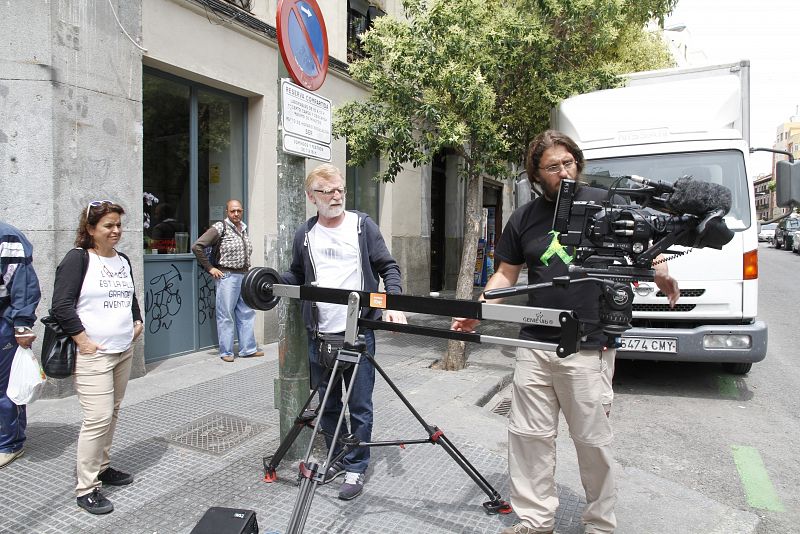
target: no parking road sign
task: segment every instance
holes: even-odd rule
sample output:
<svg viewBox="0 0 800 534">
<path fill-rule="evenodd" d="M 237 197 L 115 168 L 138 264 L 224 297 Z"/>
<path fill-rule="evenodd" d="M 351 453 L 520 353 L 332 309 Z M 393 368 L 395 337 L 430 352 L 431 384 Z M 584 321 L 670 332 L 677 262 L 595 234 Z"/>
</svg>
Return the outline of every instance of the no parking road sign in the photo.
<svg viewBox="0 0 800 534">
<path fill-rule="evenodd" d="M 284 63 L 292 78 L 299 85 L 313 91 L 321 86 L 326 76 L 328 68 L 328 43 L 325 23 L 316 0 L 280 0 L 277 9 L 277 30 L 279 47 Z"/>
</svg>

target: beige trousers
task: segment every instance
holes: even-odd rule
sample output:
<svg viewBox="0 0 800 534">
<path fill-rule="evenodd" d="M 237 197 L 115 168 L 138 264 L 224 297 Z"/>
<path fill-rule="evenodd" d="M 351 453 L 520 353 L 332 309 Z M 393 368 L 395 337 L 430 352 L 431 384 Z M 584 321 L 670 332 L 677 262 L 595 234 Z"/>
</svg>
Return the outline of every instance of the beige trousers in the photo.
<svg viewBox="0 0 800 534">
<path fill-rule="evenodd" d="M 556 448 L 559 414 L 563 410 L 576 449 L 581 479 L 586 495 L 587 505 L 582 516 L 586 534 L 614 533 L 616 525 L 614 509 L 616 501 L 616 485 L 614 479 L 614 464 L 611 447 L 613 433 L 603 407 L 610 386 L 607 366 L 602 365 L 601 350 L 582 351 L 562 359 L 555 352 L 518 348 L 513 383 L 511 408 L 509 418 L 509 468 L 511 483 L 511 504 L 517 515 L 526 526 L 543 532 L 553 529 L 558 500 L 555 480 Z"/>
<path fill-rule="evenodd" d="M 106 354 L 79 354 L 76 361 L 74 377 L 75 388 L 83 413 L 83 421 L 78 440 L 77 451 L 77 477 L 76 496 L 85 495 L 101 485 L 98 479 L 98 474 L 107 468 L 110 462 L 109 454 L 118 417 L 119 408 L 124 396 L 131 372 L 133 348 L 120 353 Z"/>
</svg>

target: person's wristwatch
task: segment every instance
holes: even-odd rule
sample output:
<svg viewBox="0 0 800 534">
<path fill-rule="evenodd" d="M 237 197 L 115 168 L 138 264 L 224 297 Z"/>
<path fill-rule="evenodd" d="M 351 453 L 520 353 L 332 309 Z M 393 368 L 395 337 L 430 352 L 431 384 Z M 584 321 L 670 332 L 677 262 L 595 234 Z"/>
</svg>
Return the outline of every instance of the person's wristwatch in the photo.
<svg viewBox="0 0 800 534">
<path fill-rule="evenodd" d="M 21 335 L 24 334 L 32 332 L 32 328 L 30 327 L 23 326 L 19 326 L 14 328 L 15 330 L 15 334 Z"/>
</svg>

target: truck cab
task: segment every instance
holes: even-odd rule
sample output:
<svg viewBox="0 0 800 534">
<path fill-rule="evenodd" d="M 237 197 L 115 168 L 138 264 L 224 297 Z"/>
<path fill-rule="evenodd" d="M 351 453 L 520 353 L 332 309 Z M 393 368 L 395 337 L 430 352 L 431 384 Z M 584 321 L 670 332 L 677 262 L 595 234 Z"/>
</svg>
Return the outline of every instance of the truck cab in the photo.
<svg viewBox="0 0 800 534">
<path fill-rule="evenodd" d="M 554 110 L 552 126 L 573 138 L 582 148 L 586 161 L 582 180 L 596 187 L 611 188 L 632 174 L 654 181 L 672 183 L 683 176 L 728 187 L 732 194 L 732 206 L 724 221 L 735 237 L 721 249 L 670 247 L 674 253 L 662 256 L 672 276 L 677 279 L 682 293 L 674 309 L 652 281 L 636 283 L 632 328 L 622 335 L 616 357 L 631 359 L 720 362 L 732 373 L 745 373 L 766 356 L 767 324 L 757 320 L 758 278 L 758 232 L 749 162 L 749 62 L 743 62 L 709 67 L 655 71 L 628 75 L 625 87 L 590 93 L 566 99 Z"/>
</svg>

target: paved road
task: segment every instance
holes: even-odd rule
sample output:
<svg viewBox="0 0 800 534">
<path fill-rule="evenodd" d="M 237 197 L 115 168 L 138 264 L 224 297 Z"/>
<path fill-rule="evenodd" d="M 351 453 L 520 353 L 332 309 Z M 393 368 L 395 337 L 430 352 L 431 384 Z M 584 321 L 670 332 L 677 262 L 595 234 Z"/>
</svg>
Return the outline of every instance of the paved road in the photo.
<svg viewBox="0 0 800 534">
<path fill-rule="evenodd" d="M 756 364 L 747 376 L 735 376 L 724 373 L 719 365 L 620 361 L 614 383 L 617 396 L 614 412 L 617 458 L 622 465 L 635 467 L 675 482 L 734 508 L 755 512 L 761 517 L 758 534 L 781 534 L 800 531 L 800 396 L 800 352 L 799 348 L 800 256 L 761 245 L 760 251 L 759 317 L 769 325 L 768 353 L 765 360 Z"/>
</svg>

